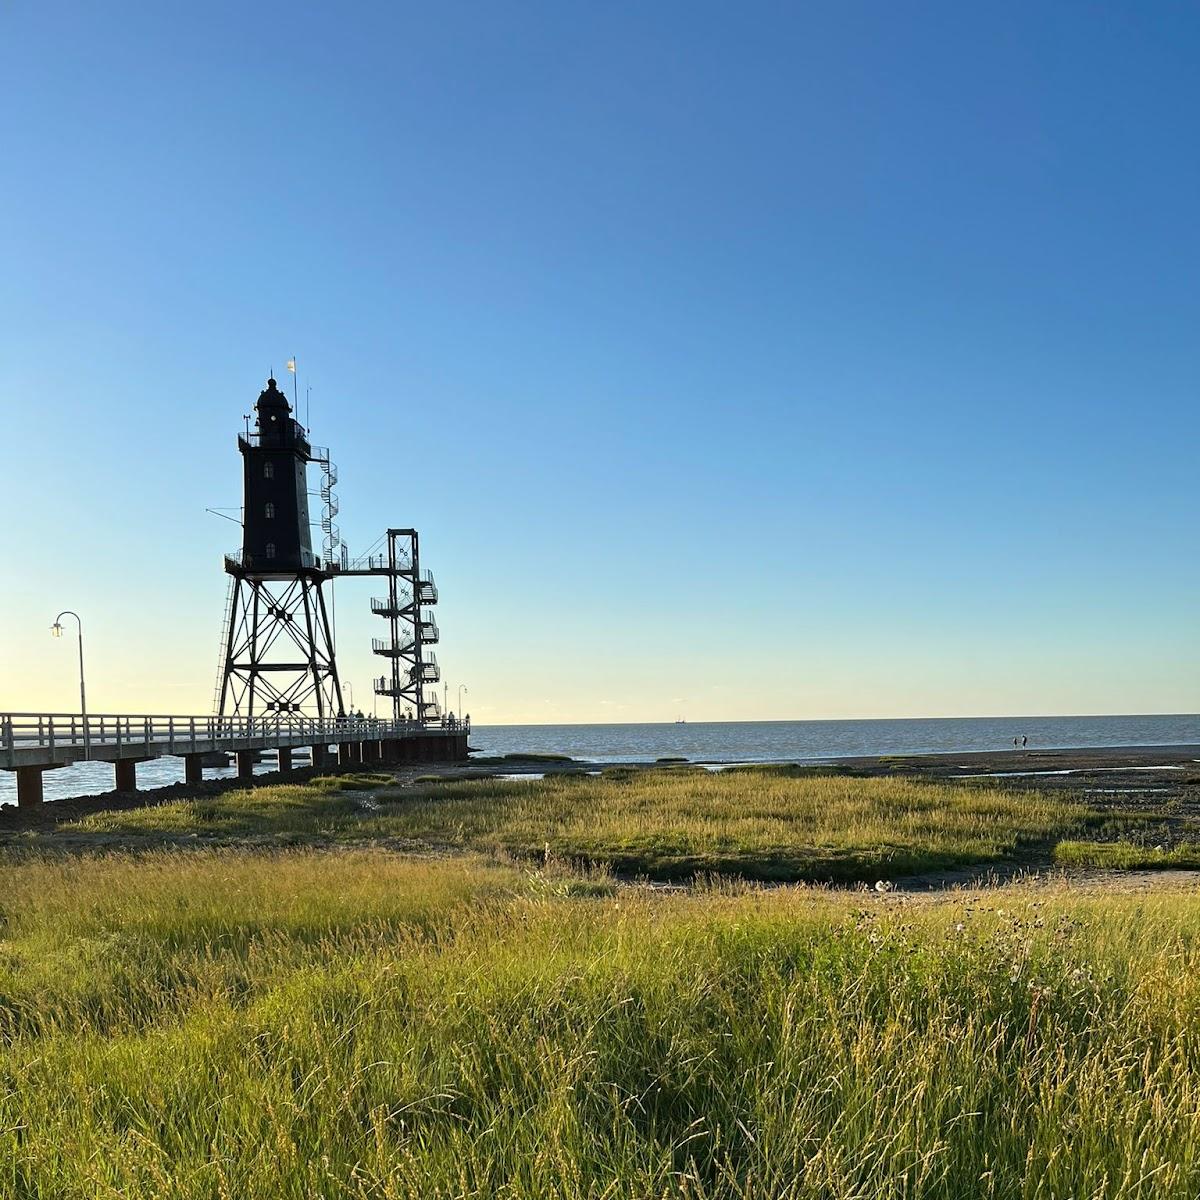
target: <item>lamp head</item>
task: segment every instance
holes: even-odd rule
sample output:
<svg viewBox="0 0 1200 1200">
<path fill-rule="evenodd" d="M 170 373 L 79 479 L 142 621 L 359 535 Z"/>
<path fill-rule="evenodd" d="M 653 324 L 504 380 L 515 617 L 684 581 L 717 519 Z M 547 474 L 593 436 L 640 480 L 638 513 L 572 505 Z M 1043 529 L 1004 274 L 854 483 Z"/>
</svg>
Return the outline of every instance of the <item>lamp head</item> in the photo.
<svg viewBox="0 0 1200 1200">
<path fill-rule="evenodd" d="M 53 637 L 58 638 L 62 636 L 62 626 L 60 622 L 57 621 L 51 625 L 51 632 Z"/>
</svg>

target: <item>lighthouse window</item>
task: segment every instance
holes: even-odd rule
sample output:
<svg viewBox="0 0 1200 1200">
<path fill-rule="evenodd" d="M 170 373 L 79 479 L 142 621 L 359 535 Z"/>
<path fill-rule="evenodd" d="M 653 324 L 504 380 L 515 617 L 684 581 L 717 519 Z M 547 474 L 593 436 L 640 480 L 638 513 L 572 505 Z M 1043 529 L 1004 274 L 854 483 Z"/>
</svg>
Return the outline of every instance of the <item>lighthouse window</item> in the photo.
<svg viewBox="0 0 1200 1200">
<path fill-rule="evenodd" d="M 274 543 L 267 543 L 265 549 L 266 559 L 274 559 L 276 556 L 276 547 Z"/>
<path fill-rule="evenodd" d="M 263 477 L 269 480 L 274 478 L 274 465 L 271 461 L 264 462 Z"/>
<path fill-rule="evenodd" d="M 274 519 L 275 515 L 275 505 L 271 502 L 267 502 L 265 505 L 264 514 L 266 519 Z"/>
</svg>

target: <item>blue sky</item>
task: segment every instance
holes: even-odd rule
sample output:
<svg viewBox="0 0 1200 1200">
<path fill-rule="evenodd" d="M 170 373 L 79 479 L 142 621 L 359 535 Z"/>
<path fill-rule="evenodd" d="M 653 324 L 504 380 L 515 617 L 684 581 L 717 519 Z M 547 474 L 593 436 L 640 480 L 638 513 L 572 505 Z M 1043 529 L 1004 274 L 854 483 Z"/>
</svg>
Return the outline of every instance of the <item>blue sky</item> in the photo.
<svg viewBox="0 0 1200 1200">
<path fill-rule="evenodd" d="M 86 622 L 94 709 L 208 712 L 225 584 L 219 558 L 240 532 L 203 510 L 240 502 L 236 434 L 270 368 L 297 354 L 316 441 L 334 447 L 347 542 L 361 551 L 388 525 L 416 525 L 441 588 L 442 666 L 478 721 L 643 720 L 1200 710 L 1198 372 L 1200 16 L 1190 5 L 745 4 L 283 5 L 37 4 L 16 0 L 0 8 L 0 392 L 9 514 L 0 619 L 0 708 L 69 710 L 75 704 L 71 649 L 44 632 L 59 607 L 78 608 Z M 358 702 L 369 702 L 370 585 L 338 585 L 339 650 Z"/>
</svg>

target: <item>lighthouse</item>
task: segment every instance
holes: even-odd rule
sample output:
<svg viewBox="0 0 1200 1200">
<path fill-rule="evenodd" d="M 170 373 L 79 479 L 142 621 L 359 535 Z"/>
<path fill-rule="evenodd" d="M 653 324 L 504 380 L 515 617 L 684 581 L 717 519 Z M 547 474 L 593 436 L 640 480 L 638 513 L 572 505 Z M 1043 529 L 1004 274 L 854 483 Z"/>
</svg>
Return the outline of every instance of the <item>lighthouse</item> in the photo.
<svg viewBox="0 0 1200 1200">
<path fill-rule="evenodd" d="M 314 568 L 317 563 L 313 554 L 307 490 L 307 466 L 312 452 L 303 426 L 292 417 L 292 408 L 272 377 L 255 404 L 255 434 L 237 439 L 244 463 L 244 525 L 242 559 L 246 566 L 259 572 L 291 572 Z"/>
<path fill-rule="evenodd" d="M 225 570 L 232 578 L 222 638 L 223 656 L 217 711 L 220 716 L 253 720 L 311 716 L 320 719 L 342 716 L 344 709 L 334 650 L 334 638 L 323 589 L 331 576 L 331 566 L 313 555 L 306 472 L 314 454 L 305 428 L 294 418 L 288 401 L 272 377 L 255 404 L 255 429 L 237 438 L 243 461 L 243 539 L 240 551 L 225 556 Z"/>
</svg>

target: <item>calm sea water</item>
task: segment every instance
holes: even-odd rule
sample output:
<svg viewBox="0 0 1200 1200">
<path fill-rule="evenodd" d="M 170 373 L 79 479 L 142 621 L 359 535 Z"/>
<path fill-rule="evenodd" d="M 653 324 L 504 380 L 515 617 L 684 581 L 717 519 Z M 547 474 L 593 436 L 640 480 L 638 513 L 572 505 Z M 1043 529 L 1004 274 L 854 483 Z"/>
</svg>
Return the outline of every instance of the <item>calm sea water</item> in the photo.
<svg viewBox="0 0 1200 1200">
<path fill-rule="evenodd" d="M 46 800 L 90 795 L 110 791 L 114 785 L 114 769 L 111 763 L 77 763 L 69 767 L 46 771 L 43 776 L 43 793 Z M 137 764 L 137 780 L 140 788 L 156 788 L 183 781 L 184 775 L 183 759 L 165 757 Z M 11 772 L 0 770 L 0 804 L 16 804 L 16 776 Z M 204 778 L 233 778 L 236 774 L 236 766 L 204 769 Z M 254 766 L 256 775 L 277 769 L 273 758 Z M 297 766 L 309 764 L 296 761 Z"/>
<path fill-rule="evenodd" d="M 599 725 L 475 726 L 470 745 L 488 753 L 549 752 L 608 762 L 652 760 L 673 755 L 711 762 L 752 761 L 784 761 L 881 754 L 945 753 L 1011 749 L 1013 736 L 1027 735 L 1030 749 L 1145 745 L 1200 744 L 1200 715 L 1155 716 L 965 718 Z"/>
<path fill-rule="evenodd" d="M 1027 735 L 1031 749 L 1139 745 L 1200 744 L 1199 715 L 1092 717 L 1032 717 L 654 724 L 475 726 L 470 745 L 487 754 L 526 752 L 559 753 L 597 762 L 642 761 L 674 756 L 709 762 L 786 761 L 864 755 L 1002 750 L 1011 747 L 1013 736 Z M 44 790 L 47 799 L 92 794 L 113 788 L 112 766 L 94 762 L 45 773 Z M 146 788 L 162 786 L 183 780 L 182 759 L 164 758 L 138 765 L 138 785 Z M 0 770 L 0 803 L 16 803 L 15 775 Z M 205 771 L 206 777 L 232 777 L 233 767 Z M 260 773 L 275 769 L 270 759 L 255 768 Z"/>
</svg>

